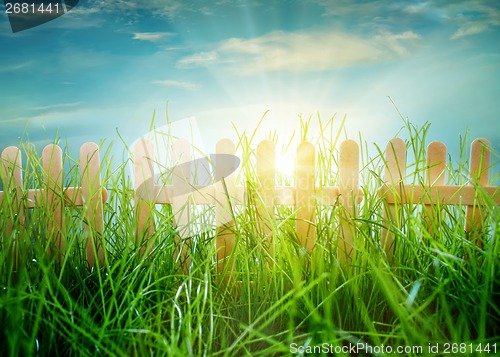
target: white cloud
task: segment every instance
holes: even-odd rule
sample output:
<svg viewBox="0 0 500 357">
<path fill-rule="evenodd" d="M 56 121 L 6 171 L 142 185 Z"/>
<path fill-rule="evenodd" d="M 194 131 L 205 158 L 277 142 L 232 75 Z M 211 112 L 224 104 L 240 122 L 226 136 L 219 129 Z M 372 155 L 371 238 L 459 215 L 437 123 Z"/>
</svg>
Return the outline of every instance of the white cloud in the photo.
<svg viewBox="0 0 500 357">
<path fill-rule="evenodd" d="M 126 16 L 129 15 L 136 15 L 141 11 L 151 11 L 153 14 L 164 17 L 173 18 L 187 6 L 182 1 L 176 0 L 150 0 L 146 1 L 126 0 L 120 0 L 111 2 L 107 0 L 95 0 L 88 5 L 90 6 L 78 6 L 72 11 L 76 11 L 86 13 L 112 13 L 110 12 L 121 14 Z"/>
<path fill-rule="evenodd" d="M 193 67 L 206 65 L 215 62 L 217 59 L 217 54 L 214 50 L 209 52 L 202 52 L 189 56 L 183 58 L 178 61 L 177 64 L 180 67 Z"/>
<path fill-rule="evenodd" d="M 200 85 L 196 83 L 184 81 L 168 80 L 163 80 L 159 81 L 153 81 L 154 84 L 170 87 L 186 90 L 193 91 L 199 90 L 200 89 Z"/>
<path fill-rule="evenodd" d="M 475 23 L 477 22 L 470 22 L 461 26 L 451 37 L 452 41 L 463 37 L 480 34 L 481 33 L 487 30 L 489 27 L 487 23 L 483 22 Z"/>
<path fill-rule="evenodd" d="M 233 38 L 225 41 L 219 45 L 216 51 L 208 53 L 201 53 L 182 59 L 178 64 L 182 66 L 192 66 L 209 64 L 215 61 L 226 64 L 226 68 L 238 74 L 245 75 L 252 75 L 257 73 L 278 71 L 297 72 L 310 72 L 321 71 L 392 60 L 409 56 L 411 48 L 421 36 L 413 32 L 393 33 L 385 32 L 369 38 L 349 34 L 337 31 L 312 31 L 290 32 L 275 31 L 260 37 L 249 39 Z"/>
<path fill-rule="evenodd" d="M 3 66 L 0 67 L 0 73 L 6 73 L 15 71 L 24 70 L 29 67 L 32 67 L 34 61 L 23 61 L 25 62 L 20 62 L 16 64 L 11 65 Z"/>
<path fill-rule="evenodd" d="M 409 14 L 416 15 L 424 14 L 428 12 L 429 10 L 429 3 L 427 2 L 422 2 L 418 3 L 410 4 L 407 5 L 403 5 L 402 11 Z"/>
<path fill-rule="evenodd" d="M 399 26 L 404 22 L 403 18 L 407 15 L 414 17 L 419 16 L 425 21 L 436 21 L 443 25 L 457 26 L 450 38 L 454 40 L 469 36 L 480 34 L 500 25 L 500 9 L 497 4 L 499 0 L 450 0 L 446 1 L 436 0 L 423 0 L 411 2 L 395 2 L 391 0 L 386 0 L 355 2 L 348 0 L 308 0 L 324 9 L 323 16 L 334 16 L 344 18 L 363 19 L 363 25 L 378 25 L 384 28 L 388 25 Z"/>
<path fill-rule="evenodd" d="M 492 2 L 481 0 L 470 0 L 468 1 L 463 1 L 449 5 L 446 9 L 448 19 L 453 23 L 458 24 L 458 28 L 449 39 L 456 40 L 465 37 L 480 34 L 500 25 L 500 7 L 492 5 Z"/>
<path fill-rule="evenodd" d="M 413 41 L 421 39 L 419 35 L 412 31 L 404 31 L 406 32 L 396 34 L 385 32 L 375 36 L 373 39 L 377 45 L 384 47 L 391 52 L 392 52 L 400 57 L 406 57 L 410 55 L 409 49 L 407 45 L 408 41 Z"/>
<path fill-rule="evenodd" d="M 175 35 L 174 33 L 166 32 L 135 32 L 137 33 L 133 33 L 133 38 L 134 40 L 147 41 L 155 42 L 163 40 L 171 37 Z"/>
<path fill-rule="evenodd" d="M 356 3 L 350 0 L 338 0 L 334 1 L 330 0 L 312 0 L 313 3 L 315 3 L 324 8 L 324 16 L 343 16 L 348 15 L 354 13 L 360 13 L 364 14 L 369 13 L 374 13 L 380 10 L 381 5 L 380 1 L 364 2 L 358 2 Z"/>
<path fill-rule="evenodd" d="M 78 106 L 82 103 L 80 102 L 70 102 L 72 103 L 67 103 L 53 104 L 51 105 L 34 107 L 33 110 L 42 111 L 58 109 L 65 108 L 73 108 Z"/>
<path fill-rule="evenodd" d="M 240 7 L 248 9 L 253 7 L 260 6 L 260 2 L 255 0 L 250 2 L 246 0 L 213 1 L 197 0 L 184 1 L 182 0 L 150 0 L 146 1 L 130 0 L 117 0 L 113 1 L 105 0 L 87 0 L 84 5 L 82 2 L 73 10 L 81 14 L 115 13 L 120 16 L 134 19 L 135 18 L 142 17 L 144 12 L 148 12 L 161 17 L 165 17 L 169 19 L 174 19 L 187 13 L 198 13 L 207 16 L 214 15 L 218 10 L 229 7 Z"/>
</svg>

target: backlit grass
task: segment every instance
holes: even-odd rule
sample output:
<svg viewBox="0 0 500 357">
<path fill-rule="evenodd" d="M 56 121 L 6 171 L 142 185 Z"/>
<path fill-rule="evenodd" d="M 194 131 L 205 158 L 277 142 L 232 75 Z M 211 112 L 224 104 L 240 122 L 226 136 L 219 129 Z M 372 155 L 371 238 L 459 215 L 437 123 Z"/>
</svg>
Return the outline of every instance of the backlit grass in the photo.
<svg viewBox="0 0 500 357">
<path fill-rule="evenodd" d="M 477 347 L 500 351 L 500 317 L 500 210 L 482 195 L 477 196 L 489 209 L 482 249 L 471 243 L 465 233 L 465 207 L 443 206 L 437 235 L 430 235 L 423 219 L 422 209 L 418 204 L 401 207 L 404 226 L 398 228 L 382 220 L 384 204 L 377 192 L 383 182 L 383 149 L 370 156 L 367 143 L 360 140 L 362 162 L 360 183 L 365 196 L 353 227 L 357 239 L 355 256 L 350 265 L 339 264 L 337 257 L 337 243 L 341 238 L 337 219 L 343 208 L 335 206 L 317 206 L 316 239 L 313 259 L 300 247 L 295 230 L 294 206 L 277 206 L 270 224 L 272 228 L 272 246 L 266 245 L 265 233 L 259 227 L 259 197 L 256 192 L 254 133 L 237 132 L 238 155 L 243 160 L 239 179 L 247 184 L 247 207 L 235 209 L 235 272 L 230 282 L 216 275 L 215 248 L 215 227 L 193 238 L 191 266 L 187 276 L 173 260 L 175 230 L 171 206 L 155 206 L 156 233 L 151 237 L 156 247 L 149 253 L 141 257 L 141 243 L 136 242 L 132 187 L 128 174 L 128 161 L 118 163 L 103 147 L 102 182 L 110 194 L 105 206 L 105 265 L 91 270 L 85 258 L 82 209 L 65 208 L 66 251 L 61 262 L 46 254 L 51 245 L 45 227 L 51 213 L 39 208 L 29 211 L 25 224 L 15 221 L 12 236 L 7 236 L 6 217 L 15 213 L 7 191 L 0 209 L 0 230 L 2 237 L 0 253 L 0 351 L 4 356 L 101 355 L 109 356 L 152 355 L 179 356 L 301 355 L 309 351 L 346 346 L 364 346 L 359 355 L 372 355 L 365 350 L 382 347 L 415 346 L 423 349 L 406 350 L 402 355 L 433 355 L 429 348 L 439 342 L 439 355 L 444 354 L 447 343 L 461 347 L 478 355 Z M 333 119 L 321 123 L 320 135 L 312 136 L 308 129 L 311 120 L 302 121 L 296 137 L 316 145 L 317 186 L 337 185 L 337 148 L 343 136 Z M 406 122 L 401 134 L 407 137 L 409 160 L 407 182 L 424 183 L 426 136 L 428 125 L 418 128 Z M 28 143 L 22 143 L 25 188 L 43 187 L 39 157 Z M 448 184 L 467 183 L 468 138 L 462 138 L 459 157 L 450 159 L 447 169 Z M 380 244 L 381 229 L 385 224 L 397 236 L 393 261 L 388 261 Z M 65 155 L 65 186 L 78 186 L 79 175 L 75 160 Z M 277 143 L 277 153 L 296 149 L 290 142 L 271 132 L 269 138 Z M 216 215 L 212 207 L 201 208 L 197 218 L 210 225 Z M 16 271 L 10 250 L 14 236 L 22 253 Z M 279 173 L 277 185 L 293 185 L 293 173 Z M 336 355 L 348 355 L 353 350 L 337 350 Z M 498 155 L 493 152 L 493 162 L 498 162 Z"/>
</svg>

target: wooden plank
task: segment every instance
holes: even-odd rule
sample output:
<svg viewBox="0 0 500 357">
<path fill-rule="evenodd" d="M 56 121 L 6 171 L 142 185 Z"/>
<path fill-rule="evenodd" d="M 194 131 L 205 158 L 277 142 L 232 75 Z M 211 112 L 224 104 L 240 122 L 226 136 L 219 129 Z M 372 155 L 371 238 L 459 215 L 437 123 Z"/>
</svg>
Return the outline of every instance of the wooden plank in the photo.
<svg viewBox="0 0 500 357">
<path fill-rule="evenodd" d="M 447 150 L 444 143 L 438 141 L 434 141 L 427 146 L 427 160 L 426 179 L 425 183 L 427 187 L 438 186 L 445 186 L 446 154 Z M 435 236 L 440 232 L 438 232 L 441 225 L 442 217 L 442 211 L 439 202 L 439 197 L 436 197 L 438 201 L 434 201 L 433 204 L 424 204 L 423 209 L 423 223 L 427 230 L 431 236 Z M 438 190 L 436 194 L 440 194 Z"/>
<path fill-rule="evenodd" d="M 172 207 L 174 215 L 174 220 L 178 233 L 176 237 L 176 249 L 174 255 L 175 263 L 182 267 L 183 273 L 188 273 L 191 260 L 190 259 L 191 245 L 192 243 L 191 238 L 192 234 L 190 225 L 191 215 L 191 202 L 190 198 L 191 184 L 191 165 L 182 165 L 191 161 L 191 145 L 187 140 L 179 139 L 174 142 L 173 153 L 173 161 L 175 164 L 172 178 L 173 186 Z"/>
<path fill-rule="evenodd" d="M 438 204 L 443 205 L 459 205 L 474 206 L 476 191 L 473 186 L 463 186 L 453 185 L 426 187 L 419 185 L 408 184 L 400 186 L 401 192 L 395 192 L 395 188 L 389 185 L 385 185 L 380 189 L 379 194 L 389 204 L 401 204 L 414 203 L 430 205 Z M 500 205 L 500 187 L 487 186 L 481 188 L 484 193 L 490 196 L 497 205 Z"/>
<path fill-rule="evenodd" d="M 338 204 L 339 203 L 340 193 L 339 187 L 331 187 L 325 186 L 323 187 L 319 186 L 321 187 L 316 187 L 316 205 L 319 206 L 334 206 Z"/>
<path fill-rule="evenodd" d="M 134 145 L 134 209 L 137 222 L 136 237 L 136 244 L 142 245 L 144 240 L 149 239 L 154 233 L 153 201 L 154 187 L 154 151 L 152 142 L 146 139 L 142 139 Z M 141 255 L 147 250 L 152 249 L 152 245 L 141 248 Z"/>
<path fill-rule="evenodd" d="M 49 239 L 49 244 L 50 248 L 48 254 L 54 253 L 50 250 L 55 249 L 57 259 L 61 261 L 65 246 L 64 207 L 63 183 L 62 151 L 59 146 L 53 144 L 49 144 L 42 150 L 42 164 L 44 176 L 45 188 L 43 198 L 43 205 L 47 215 L 47 231 Z M 49 211 L 52 217 L 48 216 Z"/>
<path fill-rule="evenodd" d="M 191 200 L 193 204 L 206 205 L 215 204 L 215 187 L 212 185 L 206 186 L 194 185 L 191 194 Z M 156 197 L 157 197 L 156 202 L 158 204 L 172 204 L 175 190 L 173 185 L 155 185 L 155 192 L 157 192 Z"/>
<path fill-rule="evenodd" d="M 445 144 L 438 141 L 434 141 L 428 145 L 427 152 L 427 159 L 426 182 L 426 186 L 445 186 L 445 177 L 446 161 L 447 149 Z"/>
<path fill-rule="evenodd" d="M 469 186 L 474 187 L 475 185 L 483 187 L 488 185 L 490 165 L 490 150 L 491 144 L 487 139 L 479 138 L 474 140 L 471 147 L 470 166 L 470 179 Z M 470 239 L 480 248 L 484 247 L 481 237 L 484 230 L 483 223 L 486 217 L 486 212 L 485 208 L 478 204 L 477 200 L 474 200 L 466 209 L 466 226 L 465 230 L 471 234 Z"/>
<path fill-rule="evenodd" d="M 77 206 L 83 206 L 84 203 L 82 197 L 81 191 L 81 187 L 67 187 L 63 189 L 63 196 L 64 204 L 66 207 Z M 41 204 L 45 190 L 43 189 L 29 189 L 24 196 L 25 200 L 26 208 L 32 209 Z M 108 197 L 108 192 L 106 188 L 102 187 L 101 190 L 102 203 L 106 202 Z"/>
<path fill-rule="evenodd" d="M 357 214 L 357 195 L 359 191 L 359 148 L 356 142 L 352 140 L 346 140 L 340 145 L 339 164 L 339 192 L 340 196 L 339 201 L 342 207 L 340 211 L 340 216 L 341 238 L 338 244 L 338 257 L 340 262 L 349 265 L 354 258 L 355 252 L 356 222 Z"/>
<path fill-rule="evenodd" d="M 273 255 L 274 249 L 272 239 L 272 228 L 274 217 L 274 206 L 275 202 L 274 195 L 274 191 L 276 172 L 276 165 L 275 158 L 276 152 L 274 143 L 268 140 L 263 140 L 257 147 L 256 169 L 258 182 L 258 195 L 257 202 L 258 228 L 265 240 L 264 244 L 267 246 L 271 255 Z"/>
<path fill-rule="evenodd" d="M 401 204 L 413 202 L 417 202 L 422 204 L 463 205 L 473 205 L 474 201 L 475 190 L 473 187 L 454 185 L 438 186 L 436 185 L 430 188 L 407 184 L 398 186 L 398 191 L 396 194 L 394 186 L 388 185 L 382 186 L 379 192 L 379 196 L 384 198 L 388 204 Z M 193 201 L 195 204 L 206 205 L 215 204 L 215 186 L 201 186 L 195 185 L 193 192 Z M 296 187 L 276 186 L 274 189 L 275 196 L 274 205 L 284 205 L 295 206 L 296 194 Z M 317 197 L 317 205 L 324 206 L 332 206 L 337 204 L 340 196 L 338 187 L 317 187 L 316 190 L 320 191 Z M 172 204 L 171 198 L 174 190 L 171 185 L 161 186 L 158 185 L 154 187 L 158 197 L 156 204 Z M 82 201 L 77 196 L 79 188 L 69 187 L 65 189 L 65 195 L 68 202 L 75 202 L 71 205 L 82 206 Z M 496 204 L 500 204 L 500 189 L 495 186 L 486 186 L 481 189 L 493 199 Z M 236 204 L 243 204 L 246 188 L 238 185 L 237 190 L 237 200 Z M 27 208 L 33 208 L 35 203 L 31 202 L 39 196 L 33 193 L 39 190 L 30 190 L 28 196 L 29 200 Z M 356 203 L 361 203 L 363 199 L 363 190 L 360 188 L 356 197 Z M 103 187 L 103 202 L 106 202 L 107 190 Z"/>
<path fill-rule="evenodd" d="M 385 182 L 395 184 L 399 184 L 402 182 L 406 172 L 406 144 L 402 139 L 398 138 L 394 138 L 389 141 L 386 147 L 386 167 L 384 179 Z"/>
<path fill-rule="evenodd" d="M 215 205 L 215 186 L 211 185 L 207 186 L 194 185 L 192 196 L 192 200 L 194 204 L 203 205 Z M 274 186 L 274 205 L 286 205 L 295 206 L 296 187 Z M 340 196 L 338 187 L 317 187 L 317 205 L 324 206 L 332 206 L 337 204 Z M 172 204 L 171 198 L 173 195 L 174 189 L 172 185 L 155 185 L 153 189 L 155 201 L 145 201 L 160 204 Z M 82 206 L 83 202 L 80 195 L 80 187 L 64 187 L 65 203 L 66 206 Z M 26 194 L 26 208 L 34 208 L 40 196 L 40 189 L 30 189 Z M 246 190 L 244 186 L 237 186 L 235 193 L 236 200 L 233 204 L 240 205 L 244 204 Z M 103 202 L 107 202 L 108 193 L 107 189 L 103 187 L 102 192 Z M 357 197 L 357 204 L 361 203 L 363 196 L 363 190 L 359 189 Z M 0 203 L 2 202 L 3 192 L 0 192 Z"/>
<path fill-rule="evenodd" d="M 14 146 L 10 146 L 3 150 L 1 156 L 2 165 L 0 165 L 0 177 L 3 182 L 5 191 L 10 193 L 10 202 L 11 210 L 8 210 L 15 216 L 7 218 L 6 227 L 6 235 L 11 238 L 12 245 L 9 247 L 10 251 L 9 255 L 13 257 L 13 267 L 16 272 L 20 259 L 20 253 L 16 237 L 12 236 L 16 219 L 19 226 L 23 226 L 25 222 L 25 206 L 24 201 L 22 198 L 23 182 L 22 171 L 22 159 L 20 149 Z"/>
<path fill-rule="evenodd" d="M 315 163 L 315 150 L 313 145 L 308 142 L 304 142 L 298 145 L 296 155 L 297 159 L 296 176 L 296 229 L 299 240 L 307 252 L 311 252 L 314 246 L 315 240 Z"/>
<path fill-rule="evenodd" d="M 274 189 L 274 193 L 275 205 L 290 205 L 295 206 L 296 198 L 296 187 L 280 186 L 275 186 Z"/>
<path fill-rule="evenodd" d="M 385 172 L 384 179 L 387 184 L 392 187 L 399 187 L 403 185 L 403 181 L 406 169 L 406 144 L 401 138 L 394 138 L 386 145 Z M 387 203 L 383 212 L 383 226 L 381 234 L 381 244 L 387 256 L 388 260 L 392 260 L 395 248 L 394 233 L 390 231 L 393 224 L 400 228 L 402 224 L 401 216 L 393 202 L 387 202 Z M 397 189 L 396 192 L 401 193 L 401 189 Z"/>
<path fill-rule="evenodd" d="M 82 199 L 84 204 L 85 220 L 85 230 L 87 237 L 86 247 L 87 259 L 91 268 L 94 267 L 97 261 L 98 266 L 103 266 L 104 262 L 103 244 L 102 235 L 104 231 L 103 214 L 103 200 L 101 186 L 99 148 L 97 144 L 89 142 L 82 145 L 80 149 L 81 196 L 79 195 Z"/>
<path fill-rule="evenodd" d="M 213 185 L 206 186 L 194 185 L 191 199 L 193 204 L 202 205 L 216 205 L 215 192 L 215 186 Z M 156 199 L 156 204 L 171 204 L 172 202 L 171 198 L 174 193 L 174 189 L 172 185 L 155 185 Z M 234 193 L 235 197 L 235 202 L 231 203 L 234 205 L 243 205 L 245 198 L 245 193 L 246 191 L 244 186 L 237 186 Z"/>
<path fill-rule="evenodd" d="M 234 259 L 233 255 L 235 244 L 234 225 L 234 221 L 232 209 L 233 202 L 236 197 L 235 192 L 234 170 L 230 167 L 237 165 L 236 161 L 232 162 L 227 161 L 227 156 L 221 156 L 217 155 L 215 168 L 216 172 L 216 177 L 221 179 L 215 183 L 216 213 L 216 217 L 217 235 L 216 240 L 217 262 L 217 271 L 223 274 L 223 278 L 230 276 L 234 269 Z M 235 155 L 236 148 L 233 142 L 228 139 L 223 139 L 216 143 L 216 154 L 224 154 Z M 233 172 L 225 177 L 221 177 L 228 172 Z"/>
<path fill-rule="evenodd" d="M 19 223 L 24 224 L 25 219 L 25 215 L 22 198 L 23 183 L 22 172 L 22 159 L 20 149 L 13 146 L 11 146 L 4 149 L 1 154 L 2 162 L 0 176 L 2 179 L 4 186 L 4 190 L 11 193 L 10 198 L 10 204 Z M 7 234 L 12 231 L 12 222 L 7 224 L 8 230 Z"/>
<path fill-rule="evenodd" d="M 340 196 L 340 192 L 338 187 L 316 187 L 316 205 L 321 206 L 333 206 L 337 204 Z M 274 189 L 275 205 L 286 205 L 295 206 L 296 196 L 296 187 L 276 186 Z M 356 200 L 357 204 L 361 203 L 363 199 L 363 192 L 360 187 L 356 196 Z"/>
</svg>

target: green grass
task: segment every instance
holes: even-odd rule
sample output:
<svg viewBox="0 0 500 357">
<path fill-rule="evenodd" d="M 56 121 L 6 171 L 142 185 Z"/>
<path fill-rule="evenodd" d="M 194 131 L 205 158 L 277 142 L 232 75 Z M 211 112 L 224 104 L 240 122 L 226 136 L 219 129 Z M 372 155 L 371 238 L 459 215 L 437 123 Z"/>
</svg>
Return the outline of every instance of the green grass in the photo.
<svg viewBox="0 0 500 357">
<path fill-rule="evenodd" d="M 109 198 L 105 205 L 105 265 L 91 270 L 84 256 L 82 209 L 66 208 L 66 252 L 61 262 L 47 256 L 50 244 L 45 230 L 51 214 L 38 207 L 28 213 L 26 224 L 15 223 L 13 236 L 6 236 L 6 219 L 16 207 L 10 207 L 8 192 L 0 209 L 0 231 L 3 238 L 0 253 L 0 353 L 6 356 L 100 355 L 109 356 L 151 355 L 182 356 L 300 355 L 313 349 L 360 345 L 383 352 L 382 346 L 422 346 L 422 351 L 414 350 L 400 355 L 444 355 L 446 346 L 476 350 L 477 346 L 500 349 L 500 212 L 497 206 L 477 195 L 489 208 L 482 250 L 470 243 L 464 231 L 465 208 L 457 206 L 442 207 L 443 217 L 437 224 L 439 234 L 431 238 L 423 222 L 422 209 L 416 204 L 402 206 L 403 226 L 389 225 L 398 241 L 392 262 L 388 262 L 380 245 L 383 203 L 377 194 L 383 175 L 383 150 L 377 155 L 368 156 L 368 145 L 360 140 L 362 159 L 361 184 L 365 197 L 354 227 L 357 239 L 356 256 L 349 267 L 337 262 L 337 242 L 340 238 L 337 220 L 342 208 L 317 206 L 317 237 L 313 260 L 300 248 L 294 228 L 294 207 L 276 207 L 273 222 L 273 250 L 265 245 L 257 224 L 259 198 L 251 192 L 255 185 L 255 133 L 238 133 L 238 155 L 242 158 L 241 179 L 247 181 L 250 193 L 247 208 L 236 210 L 235 235 L 237 244 L 234 254 L 236 282 L 228 283 L 217 277 L 214 258 L 215 229 L 199 234 L 194 240 L 191 270 L 187 276 L 174 263 L 172 257 L 175 250 L 173 216 L 170 206 L 156 206 L 155 249 L 142 258 L 134 234 L 133 196 L 126 159 L 118 163 L 106 151 L 102 160 L 103 185 L 109 190 Z M 343 134 L 333 119 L 320 124 L 320 134 L 314 137 L 308 130 L 312 119 L 302 121 L 297 137 L 311 141 L 317 148 L 317 184 L 334 186 L 337 181 L 337 148 Z M 428 125 L 418 128 L 406 122 L 402 133 L 406 136 L 409 155 L 408 182 L 424 182 L 426 136 Z M 22 149 L 27 166 L 24 170 L 26 188 L 43 187 L 40 160 L 31 146 L 24 142 Z M 447 168 L 448 184 L 464 184 L 467 174 L 468 138 L 462 138 L 459 158 L 450 158 Z M 65 186 L 78 185 L 78 170 L 75 161 L 65 155 Z M 16 272 L 9 251 L 14 235 L 23 253 Z M 198 217 L 211 223 L 214 210 L 205 206 Z M 277 146 L 277 152 L 295 149 L 286 139 Z M 280 174 L 278 184 L 293 184 L 293 177 Z M 432 354 L 429 345 L 439 344 L 439 354 Z M 270 133 L 269 138 L 278 143 L 278 133 Z M 372 355 L 364 350 L 358 355 Z"/>
</svg>

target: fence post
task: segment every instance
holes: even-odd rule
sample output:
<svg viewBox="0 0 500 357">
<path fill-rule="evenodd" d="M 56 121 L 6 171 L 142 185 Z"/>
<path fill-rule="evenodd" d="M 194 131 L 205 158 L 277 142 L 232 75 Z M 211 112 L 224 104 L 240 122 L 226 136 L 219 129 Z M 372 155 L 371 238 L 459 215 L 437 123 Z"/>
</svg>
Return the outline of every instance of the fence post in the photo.
<svg viewBox="0 0 500 357">
<path fill-rule="evenodd" d="M 100 165 L 99 147 L 96 143 L 89 142 L 82 145 L 80 151 L 81 194 L 82 194 L 85 217 L 85 229 L 87 237 L 86 248 L 87 259 L 91 268 L 95 265 L 97 257 L 97 263 L 101 266 L 104 264 L 102 235 L 104 231 L 103 216 L 103 191 L 101 188 Z"/>
<path fill-rule="evenodd" d="M 338 257 L 340 262 L 346 264 L 350 264 L 355 255 L 355 243 L 356 227 L 357 209 L 359 190 L 359 148 L 356 142 L 352 140 L 345 140 L 340 147 L 339 170 L 339 190 L 340 196 L 339 200 L 341 205 L 340 216 L 341 238 L 338 245 Z"/>
<path fill-rule="evenodd" d="M 235 241 L 234 226 L 234 216 L 232 210 L 231 200 L 235 195 L 234 170 L 228 169 L 228 165 L 236 166 L 236 162 L 231 162 L 226 155 L 219 155 L 222 154 L 235 155 L 236 149 L 234 143 L 228 139 L 222 139 L 216 143 L 216 153 L 215 172 L 216 176 L 215 191 L 216 219 L 216 223 L 217 231 L 216 236 L 217 266 L 217 270 L 220 274 L 226 272 L 230 274 L 234 268 L 234 258 L 232 254 L 234 250 Z M 225 177 L 221 176 L 226 172 L 233 172 Z"/>
<path fill-rule="evenodd" d="M 263 140 L 257 147 L 257 154 L 256 167 L 258 183 L 258 194 L 257 209 L 259 230 L 264 236 L 266 241 L 265 243 L 269 249 L 271 256 L 273 256 L 274 248 L 274 243 L 272 240 L 272 223 L 274 216 L 274 192 L 276 171 L 275 160 L 275 144 L 268 140 Z"/>
<path fill-rule="evenodd" d="M 427 150 L 426 186 L 430 189 L 434 186 L 445 186 L 446 153 L 447 149 L 445 144 L 438 141 L 436 141 L 429 144 Z M 423 209 L 424 223 L 430 235 L 435 236 L 438 232 L 442 219 L 440 198 L 430 204 L 423 205 Z"/>
<path fill-rule="evenodd" d="M 14 270 L 17 270 L 20 257 L 20 253 L 17 240 L 13 235 L 13 229 L 16 219 L 19 225 L 23 225 L 25 221 L 25 208 L 24 201 L 22 198 L 23 182 L 22 173 L 22 161 L 20 149 L 14 146 L 10 146 L 3 150 L 1 157 L 2 161 L 0 176 L 4 185 L 4 192 L 9 195 L 10 200 L 9 200 L 12 217 L 7 219 L 6 228 L 7 237 L 12 238 L 11 254 L 13 257 Z"/>
<path fill-rule="evenodd" d="M 487 139 L 479 138 L 474 140 L 471 147 L 470 164 L 470 177 L 469 186 L 487 186 L 489 178 L 490 152 L 491 143 Z M 483 224 L 486 214 L 484 207 L 480 202 L 477 202 L 477 190 L 476 192 L 474 202 L 474 204 L 466 207 L 466 232 L 471 233 L 470 239 L 476 243 L 479 248 L 483 248 L 483 243 L 481 237 L 484 228 Z"/>
<path fill-rule="evenodd" d="M 404 177 L 406 169 L 406 144 L 401 138 L 394 138 L 386 145 L 386 166 L 384 180 L 386 185 L 389 185 L 389 189 L 398 191 L 395 194 L 399 194 L 400 201 L 403 193 Z M 390 203 L 385 205 L 385 208 L 383 212 L 383 226 L 381 234 L 381 243 L 382 247 L 386 253 L 388 260 L 392 260 L 395 247 L 394 236 L 391 226 L 395 224 L 399 227 L 402 225 L 401 219 L 402 217 L 395 204 Z M 397 205 L 402 204 L 398 201 Z M 399 190 L 395 188 L 399 186 Z"/>
<path fill-rule="evenodd" d="M 190 163 L 191 157 L 191 145 L 187 140 L 179 139 L 174 142 L 173 151 L 173 161 L 175 165 L 173 169 L 173 176 L 172 178 L 173 186 L 172 209 L 174 213 L 174 219 L 178 232 L 176 238 L 176 250 L 174 254 L 175 262 L 179 264 L 184 272 L 188 273 L 191 260 L 190 258 L 191 248 L 191 231 L 190 227 L 191 211 L 191 167 Z"/>
<path fill-rule="evenodd" d="M 150 140 L 142 139 L 134 146 L 134 205 L 137 222 L 136 239 L 136 244 L 140 245 L 154 234 L 154 220 L 153 216 L 154 194 L 154 170 L 153 163 L 154 155 L 153 146 Z M 142 247 L 141 254 L 152 249 L 152 242 L 147 242 L 147 246 Z"/>
<path fill-rule="evenodd" d="M 302 142 L 297 148 L 296 154 L 297 159 L 296 176 L 296 229 L 299 240 L 307 252 L 311 252 L 314 246 L 315 240 L 315 200 L 314 196 L 315 184 L 315 177 L 314 173 L 315 167 L 315 150 L 313 145 L 308 142 Z"/>
<path fill-rule="evenodd" d="M 47 230 L 49 242 L 49 257 L 52 253 L 53 243 L 57 251 L 57 258 L 60 262 L 65 247 L 64 222 L 64 203 L 63 180 L 62 151 L 60 147 L 54 144 L 49 144 L 42 150 L 42 165 L 44 173 L 45 189 L 44 201 L 45 215 L 47 218 Z M 49 217 L 49 213 L 53 216 Z"/>
</svg>

